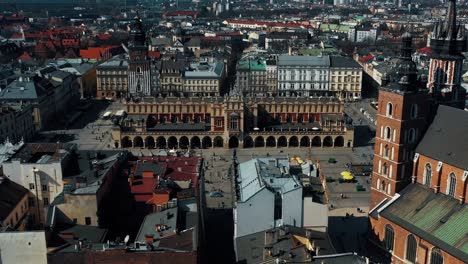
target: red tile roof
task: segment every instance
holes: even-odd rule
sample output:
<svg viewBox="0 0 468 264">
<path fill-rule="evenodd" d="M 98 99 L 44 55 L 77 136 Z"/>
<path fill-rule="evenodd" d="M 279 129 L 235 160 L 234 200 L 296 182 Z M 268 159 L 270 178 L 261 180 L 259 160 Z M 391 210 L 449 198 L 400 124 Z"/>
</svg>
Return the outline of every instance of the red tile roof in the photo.
<svg viewBox="0 0 468 264">
<path fill-rule="evenodd" d="M 112 36 L 111 34 L 99 34 L 95 36 L 97 37 L 95 38 L 97 38 L 101 40 L 107 40 L 113 37 Z"/>
<path fill-rule="evenodd" d="M 151 199 L 152 195 L 152 194 L 159 182 L 157 178 L 144 178 L 140 179 L 135 179 L 131 185 L 131 193 L 135 195 L 148 194 L 149 194 Z M 145 200 L 144 199 L 145 203 L 149 198 Z"/>
<path fill-rule="evenodd" d="M 160 177 L 169 179 L 173 181 L 190 181 L 192 186 L 197 186 L 198 182 L 198 166 L 200 158 L 198 157 L 189 157 L 157 156 L 153 157 L 146 156 L 137 158 L 140 160 L 152 161 L 165 166 L 163 170 L 164 175 L 160 175 Z M 148 202 L 152 197 L 148 197 L 145 195 L 154 193 L 159 182 L 159 178 L 147 178 L 143 177 L 141 178 L 137 177 L 129 180 L 131 187 L 131 193 L 135 195 L 135 200 L 142 202 Z M 134 163 L 132 170 L 134 176 L 138 168 L 139 164 L 148 164 L 149 162 L 144 163 Z"/>
<path fill-rule="evenodd" d="M 359 62 L 364 63 L 374 59 L 374 56 L 372 55 L 368 55 L 359 59 Z"/>
<path fill-rule="evenodd" d="M 22 39 L 23 38 L 22 34 L 18 33 L 14 33 L 10 38 L 11 39 Z"/>
<path fill-rule="evenodd" d="M 27 59 L 32 59 L 32 57 L 26 52 L 23 53 L 23 54 L 18 57 L 18 59 L 26 60 Z"/>
<path fill-rule="evenodd" d="M 432 54 L 432 49 L 429 47 L 424 47 L 417 50 L 418 53 L 427 54 Z"/>
<path fill-rule="evenodd" d="M 159 59 L 161 56 L 160 52 L 156 51 L 149 51 L 148 54 L 149 57 L 155 59 Z"/>
<path fill-rule="evenodd" d="M 80 57 L 86 59 L 96 59 L 107 58 L 109 54 L 108 54 L 111 49 L 116 47 L 118 46 L 107 46 L 103 47 L 89 47 L 86 49 L 81 49 L 80 52 Z"/>
</svg>

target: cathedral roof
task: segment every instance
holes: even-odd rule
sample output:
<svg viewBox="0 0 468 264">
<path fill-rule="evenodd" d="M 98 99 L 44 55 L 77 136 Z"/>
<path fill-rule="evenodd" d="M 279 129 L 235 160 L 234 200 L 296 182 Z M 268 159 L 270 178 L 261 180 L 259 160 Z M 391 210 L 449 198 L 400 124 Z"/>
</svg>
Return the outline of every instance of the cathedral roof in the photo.
<svg viewBox="0 0 468 264">
<path fill-rule="evenodd" d="M 464 260 L 468 259 L 468 243 L 465 236 L 468 232 L 468 226 L 466 222 L 468 218 L 468 208 L 467 204 L 462 204 L 456 199 L 451 196 L 440 193 L 436 193 L 428 187 L 420 184 L 411 184 L 400 193 L 400 196 L 393 201 L 387 202 L 387 206 L 381 210 L 380 215 L 401 227 L 420 237 L 431 244 L 454 256 L 459 259 Z"/>
<path fill-rule="evenodd" d="M 468 134 L 468 112 L 460 109 L 443 105 L 440 105 L 434 119 L 417 148 L 416 152 L 434 159 L 454 166 L 462 169 L 468 171 L 468 141 L 464 140 Z"/>
</svg>

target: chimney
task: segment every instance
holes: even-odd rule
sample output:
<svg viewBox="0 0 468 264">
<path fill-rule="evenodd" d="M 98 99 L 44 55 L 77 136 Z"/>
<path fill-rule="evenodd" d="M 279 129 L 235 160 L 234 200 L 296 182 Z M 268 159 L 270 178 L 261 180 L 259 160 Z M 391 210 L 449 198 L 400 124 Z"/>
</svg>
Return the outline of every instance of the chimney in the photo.
<svg viewBox="0 0 468 264">
<path fill-rule="evenodd" d="M 154 241 L 154 239 L 153 235 L 145 235 L 145 242 L 147 243 L 151 243 L 151 245 Z"/>
</svg>

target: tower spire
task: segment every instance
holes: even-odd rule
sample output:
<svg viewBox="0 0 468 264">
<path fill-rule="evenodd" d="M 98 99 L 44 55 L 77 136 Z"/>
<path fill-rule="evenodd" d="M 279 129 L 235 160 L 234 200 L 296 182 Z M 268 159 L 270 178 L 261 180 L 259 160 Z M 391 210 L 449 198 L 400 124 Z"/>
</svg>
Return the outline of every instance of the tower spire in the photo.
<svg viewBox="0 0 468 264">
<path fill-rule="evenodd" d="M 456 39 L 457 37 L 456 13 L 456 5 L 455 0 L 449 0 L 448 6 L 447 13 L 444 23 L 444 28 L 443 26 L 444 31 L 447 35 L 446 36 L 447 39 Z"/>
</svg>

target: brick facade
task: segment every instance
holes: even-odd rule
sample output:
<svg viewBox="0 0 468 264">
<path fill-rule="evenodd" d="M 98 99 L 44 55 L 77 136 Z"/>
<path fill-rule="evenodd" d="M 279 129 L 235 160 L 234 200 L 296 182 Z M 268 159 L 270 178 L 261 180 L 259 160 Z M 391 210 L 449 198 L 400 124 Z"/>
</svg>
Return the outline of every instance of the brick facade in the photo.
<svg viewBox="0 0 468 264">
<path fill-rule="evenodd" d="M 416 175 L 416 181 L 421 184 L 429 185 L 435 192 L 439 192 L 451 195 L 449 192 L 450 179 L 450 175 L 455 176 L 456 182 L 453 197 L 460 200 L 461 202 L 466 203 L 466 198 L 468 194 L 466 178 L 464 179 L 465 170 L 446 163 L 444 162 L 439 172 L 437 171 L 438 161 L 431 158 L 423 155 L 419 155 L 419 157 L 414 164 L 414 175 Z M 425 176 L 426 176 L 426 165 L 430 165 L 432 176 L 430 182 L 426 182 Z"/>
<path fill-rule="evenodd" d="M 410 232 L 410 231 L 403 228 L 380 216 L 378 220 L 370 217 L 370 221 L 372 228 L 372 230 L 376 237 L 381 243 L 377 243 L 377 247 L 382 247 L 382 243 L 385 238 L 385 229 L 386 225 L 390 225 L 394 231 L 394 241 L 393 250 L 391 258 L 391 263 L 397 264 L 402 263 L 413 263 L 406 259 L 407 247 L 407 239 L 409 235 L 415 236 L 417 244 L 416 251 L 416 263 L 421 264 L 430 263 L 431 253 L 435 246 Z M 466 263 L 461 260 L 457 259 L 443 251 L 440 251 L 443 257 L 444 263 L 455 264 L 459 264 Z"/>
<path fill-rule="evenodd" d="M 405 92 L 383 88 L 379 92 L 379 107 L 377 115 L 377 124 L 375 150 L 374 149 L 373 179 L 371 193 L 371 209 L 385 198 L 391 199 L 395 193 L 399 192 L 411 181 L 412 167 L 412 159 L 414 155 L 414 149 L 421 138 L 427 126 L 427 116 L 429 116 L 429 97 L 427 91 Z"/>
</svg>

